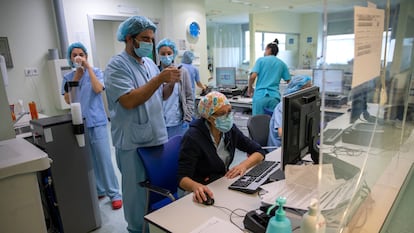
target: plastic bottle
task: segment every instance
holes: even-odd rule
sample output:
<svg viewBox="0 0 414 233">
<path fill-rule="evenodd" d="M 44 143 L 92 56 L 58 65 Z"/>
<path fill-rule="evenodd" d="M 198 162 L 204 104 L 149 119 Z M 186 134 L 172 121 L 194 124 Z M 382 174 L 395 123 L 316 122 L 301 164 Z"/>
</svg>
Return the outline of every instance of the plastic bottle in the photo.
<svg viewBox="0 0 414 233">
<path fill-rule="evenodd" d="M 276 202 L 279 207 L 274 216 L 270 219 L 268 225 L 266 229 L 266 233 L 292 233 L 291 223 L 289 219 L 286 216 L 283 206 L 286 202 L 286 198 L 284 197 L 278 197 L 276 201 Z M 268 209 L 267 214 L 270 214 L 271 210 L 277 205 L 274 205 Z"/>
<path fill-rule="evenodd" d="M 310 206 L 308 208 L 308 212 L 303 215 L 301 225 L 301 233 L 325 233 L 326 227 L 326 223 L 325 219 L 321 213 L 320 213 L 318 201 L 316 199 L 312 199 L 311 202 Z"/>
</svg>

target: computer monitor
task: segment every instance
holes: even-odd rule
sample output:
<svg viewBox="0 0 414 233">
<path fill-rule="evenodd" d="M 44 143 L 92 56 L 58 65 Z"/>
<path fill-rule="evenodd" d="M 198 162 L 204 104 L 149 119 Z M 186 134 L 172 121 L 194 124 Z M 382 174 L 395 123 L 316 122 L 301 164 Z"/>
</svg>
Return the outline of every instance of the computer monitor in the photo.
<svg viewBox="0 0 414 233">
<path fill-rule="evenodd" d="M 351 105 L 350 119 L 350 123 L 355 123 L 358 119 L 362 119 L 369 122 L 374 122 L 376 118 L 375 117 L 370 115 L 367 109 L 367 105 L 368 99 L 369 97 L 373 97 L 374 95 L 376 79 L 374 79 L 363 83 L 357 86 L 352 88 L 350 95 Z"/>
<path fill-rule="evenodd" d="M 301 161 L 303 157 L 310 153 L 312 159 L 315 163 L 319 163 L 319 152 L 317 143 L 319 138 L 320 126 L 320 107 L 321 103 L 319 89 L 316 85 L 308 88 L 301 90 L 283 97 L 283 108 L 282 127 L 283 131 L 282 140 L 282 149 L 281 168 L 284 169 L 287 164 L 296 164 Z"/>
<path fill-rule="evenodd" d="M 344 92 L 344 71 L 341 69 L 314 69 L 313 72 L 313 84 L 314 86 L 318 86 L 321 92 L 324 91 L 325 95 L 330 95 L 335 96 L 342 95 Z M 325 77 L 324 88 L 323 85 L 323 76 L 325 73 Z"/>
<path fill-rule="evenodd" d="M 219 88 L 236 88 L 236 68 L 234 67 L 216 67 L 216 86 Z"/>
</svg>

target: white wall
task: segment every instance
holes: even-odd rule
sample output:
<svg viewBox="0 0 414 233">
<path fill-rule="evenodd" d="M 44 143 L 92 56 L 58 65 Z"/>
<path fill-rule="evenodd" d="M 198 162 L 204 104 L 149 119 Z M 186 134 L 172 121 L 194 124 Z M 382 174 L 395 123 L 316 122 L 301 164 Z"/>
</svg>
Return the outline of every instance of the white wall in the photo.
<svg viewBox="0 0 414 233">
<path fill-rule="evenodd" d="M 8 38 L 9 45 L 14 65 L 14 67 L 8 69 L 9 83 L 7 90 L 9 103 L 16 103 L 19 99 L 23 100 L 27 112 L 28 110 L 27 102 L 35 101 L 37 105 L 38 110 L 43 110 L 47 115 L 54 114 L 64 113 L 54 108 L 54 101 L 51 97 L 51 83 L 47 66 L 47 57 L 48 49 L 58 47 L 57 36 L 53 10 L 50 0 L 15 0 L 13 1 L 2 1 L 0 4 L 0 36 Z M 28 67 L 34 67 L 39 69 L 39 76 L 29 78 L 24 76 L 24 69 Z"/>
</svg>

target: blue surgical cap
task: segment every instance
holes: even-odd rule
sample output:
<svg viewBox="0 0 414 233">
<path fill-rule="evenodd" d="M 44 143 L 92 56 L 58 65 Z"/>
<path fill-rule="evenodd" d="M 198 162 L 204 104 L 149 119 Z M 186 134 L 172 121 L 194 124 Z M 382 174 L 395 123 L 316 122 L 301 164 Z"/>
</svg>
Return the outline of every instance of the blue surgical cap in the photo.
<svg viewBox="0 0 414 233">
<path fill-rule="evenodd" d="M 176 55 L 177 57 L 178 51 L 176 47 L 176 44 L 171 40 L 167 38 L 162 40 L 157 44 L 156 50 L 157 48 L 157 54 L 159 53 L 159 49 L 162 47 L 166 46 L 171 48 L 173 50 L 174 56 L 173 56 L 175 60 Z"/>
<path fill-rule="evenodd" d="M 185 51 L 182 58 L 182 63 L 189 64 L 191 64 L 194 58 L 194 53 L 190 51 Z"/>
<path fill-rule="evenodd" d="M 289 82 L 284 94 L 286 94 L 284 95 L 290 94 L 299 90 L 304 86 L 311 81 L 311 77 L 310 76 L 302 75 L 296 75 L 298 76 L 293 76 L 290 82 Z"/>
<path fill-rule="evenodd" d="M 83 44 L 79 42 L 74 42 L 76 43 L 73 43 L 68 47 L 67 52 L 67 59 L 70 66 L 73 67 L 73 64 L 71 60 L 71 53 L 74 48 L 78 48 L 82 49 L 85 54 L 87 55 L 88 53 L 86 48 Z"/>
<path fill-rule="evenodd" d="M 120 24 L 118 28 L 117 35 L 117 40 L 123 42 L 121 41 L 126 41 L 126 36 L 129 35 L 137 35 L 142 32 L 148 29 L 152 29 L 155 33 L 156 29 L 156 25 L 151 21 L 147 18 L 143 16 L 132 16 Z"/>
</svg>

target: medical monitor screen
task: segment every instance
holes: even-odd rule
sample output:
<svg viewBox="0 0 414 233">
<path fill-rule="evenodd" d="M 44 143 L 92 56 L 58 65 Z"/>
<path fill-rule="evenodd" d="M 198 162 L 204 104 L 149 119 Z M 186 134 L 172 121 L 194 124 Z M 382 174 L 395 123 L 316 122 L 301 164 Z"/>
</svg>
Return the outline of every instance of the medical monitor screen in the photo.
<svg viewBox="0 0 414 233">
<path fill-rule="evenodd" d="M 310 153 L 313 161 L 318 164 L 319 154 L 317 147 L 317 142 L 319 138 L 320 124 L 320 103 L 321 105 L 319 87 L 315 86 L 310 87 L 288 95 L 284 96 L 282 102 L 283 106 L 282 129 L 282 167 L 283 171 L 287 164 L 296 164 L 301 161 L 303 157 Z"/>
<path fill-rule="evenodd" d="M 323 92 L 327 95 L 342 95 L 344 92 L 344 71 L 340 69 L 314 69 L 313 72 L 313 84 L 314 86 L 318 86 L 321 92 Z M 322 86 L 323 84 L 323 76 L 325 73 L 325 78 L 324 87 Z"/>
<path fill-rule="evenodd" d="M 216 70 L 216 81 L 217 87 L 222 88 L 236 88 L 236 68 L 234 67 L 217 67 Z"/>
</svg>

